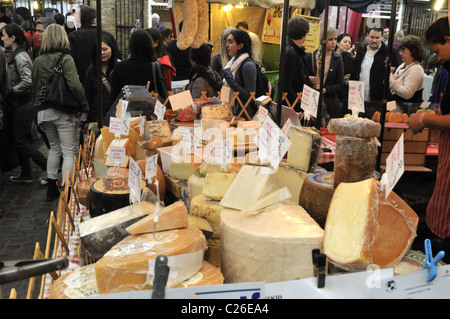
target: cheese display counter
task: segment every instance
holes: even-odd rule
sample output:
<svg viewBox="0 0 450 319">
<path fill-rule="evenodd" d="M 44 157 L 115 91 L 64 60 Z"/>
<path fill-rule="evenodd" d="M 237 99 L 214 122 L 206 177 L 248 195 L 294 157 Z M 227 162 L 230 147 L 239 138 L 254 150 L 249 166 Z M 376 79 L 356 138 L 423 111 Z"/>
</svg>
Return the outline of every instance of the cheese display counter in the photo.
<svg viewBox="0 0 450 319">
<path fill-rule="evenodd" d="M 219 101 L 208 100 L 207 109 L 202 111 L 202 100 L 189 107 L 195 109 L 192 121 L 177 125 L 170 119 L 157 120 L 140 117 L 123 117 L 123 121 L 131 124 L 128 133 L 115 134 L 107 127 L 102 128 L 92 144 L 91 158 L 83 161 L 89 163 L 81 172 L 72 196 L 83 200 L 69 202 L 78 207 L 73 232 L 69 238 L 70 266 L 57 276 L 47 276 L 44 298 L 139 298 L 153 291 L 157 257 L 165 255 L 170 269 L 165 287 L 171 296 L 183 296 L 183 291 L 192 292 L 199 288 L 219 291 L 228 285 L 261 285 L 265 296 L 277 295 L 285 288 L 286 298 L 296 297 L 288 293 L 290 285 L 310 285 L 319 275 L 313 252 L 318 251 L 327 258 L 321 277 L 336 289 L 342 289 L 335 284 L 347 276 L 368 276 L 367 270 L 374 266 L 388 277 L 420 272 L 423 262 L 411 263 L 411 246 L 416 234 L 419 218 L 401 197 L 391 191 L 387 197 L 378 179 L 374 178 L 374 161 L 378 150 L 372 146 L 381 132 L 379 122 L 350 116 L 331 120 L 327 129 L 318 130 L 294 125 L 287 130 L 261 132 L 270 118 L 259 121 L 236 121 Z M 275 133 L 288 138 L 289 146 L 274 167 L 272 158 L 259 156 L 261 148 L 259 137 Z M 131 201 L 130 173 L 138 162 L 140 182 L 138 201 Z M 255 148 L 237 149 L 238 129 L 243 136 L 243 143 L 255 143 Z M 335 171 L 327 171 L 319 165 L 334 161 Z M 222 125 L 212 125 L 207 120 L 219 120 Z M 121 163 L 116 160 L 118 151 L 122 152 Z"/>
</svg>

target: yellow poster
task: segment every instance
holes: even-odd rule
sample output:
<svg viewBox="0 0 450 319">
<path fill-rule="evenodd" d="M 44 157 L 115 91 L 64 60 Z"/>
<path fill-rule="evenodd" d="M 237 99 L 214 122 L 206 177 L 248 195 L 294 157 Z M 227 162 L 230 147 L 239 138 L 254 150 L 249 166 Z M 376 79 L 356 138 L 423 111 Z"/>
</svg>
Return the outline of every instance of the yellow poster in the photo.
<svg viewBox="0 0 450 319">
<path fill-rule="evenodd" d="M 280 44 L 281 37 L 282 21 L 282 10 L 283 6 L 282 5 L 275 7 L 266 10 L 266 12 L 262 37 L 262 42 L 274 44 Z"/>
<path fill-rule="evenodd" d="M 320 44 L 321 32 L 320 26 L 321 24 L 321 19 L 316 17 L 306 16 L 300 14 L 296 14 L 301 10 L 296 9 L 293 13 L 293 17 L 298 15 L 301 16 L 306 19 L 309 23 L 310 27 L 309 32 L 306 37 L 305 41 L 303 45 L 305 47 L 305 51 L 308 52 L 312 52 L 318 48 Z"/>
<path fill-rule="evenodd" d="M 276 7 L 266 10 L 266 13 L 262 37 L 262 42 L 274 44 L 280 44 L 281 37 L 282 23 L 282 10 L 283 6 L 281 5 Z M 302 9 L 297 9 L 292 12 L 292 17 L 299 15 L 306 19 L 309 23 L 310 29 L 308 34 L 303 45 L 305 48 L 306 52 L 312 52 L 318 48 L 320 44 L 320 29 L 321 19 L 316 17 L 306 16 L 301 14 Z"/>
</svg>

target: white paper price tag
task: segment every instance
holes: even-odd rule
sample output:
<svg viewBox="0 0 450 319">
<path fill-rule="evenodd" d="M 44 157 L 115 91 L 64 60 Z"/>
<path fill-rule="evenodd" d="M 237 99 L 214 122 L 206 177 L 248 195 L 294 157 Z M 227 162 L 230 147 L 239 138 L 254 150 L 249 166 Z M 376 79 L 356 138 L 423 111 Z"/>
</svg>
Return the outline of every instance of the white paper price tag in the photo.
<svg viewBox="0 0 450 319">
<path fill-rule="evenodd" d="M 115 164 L 113 165 L 117 167 L 119 166 L 126 163 L 126 151 L 124 147 L 115 146 L 111 145 L 110 148 L 110 160 Z"/>
<path fill-rule="evenodd" d="M 362 81 L 349 81 L 349 89 L 348 106 L 349 110 L 355 110 L 354 114 L 355 113 L 360 112 L 365 112 L 364 103 L 364 82 Z"/>
<path fill-rule="evenodd" d="M 304 85 L 302 96 L 301 104 L 301 108 L 306 111 L 310 112 L 311 116 L 317 118 L 317 114 L 319 99 L 319 92 L 312 88 L 306 85 Z"/>
<path fill-rule="evenodd" d="M 130 203 L 139 203 L 141 199 L 141 188 L 140 190 L 142 172 L 139 166 L 136 162 L 132 157 L 130 157 L 129 168 L 128 184 L 130 192 Z"/>
<path fill-rule="evenodd" d="M 289 118 L 288 118 L 285 123 L 282 129 L 282 132 L 288 137 L 289 137 L 290 129 L 290 128 L 292 125 L 291 119 Z"/>
<path fill-rule="evenodd" d="M 187 127 L 179 127 L 179 131 L 180 143 L 182 147 L 183 152 L 183 156 L 192 153 L 193 137 L 192 131 Z"/>
<path fill-rule="evenodd" d="M 150 183 L 152 182 L 152 178 L 157 175 L 157 166 L 158 154 L 154 154 L 156 155 L 151 156 L 146 159 L 146 169 L 145 176 L 146 180 Z"/>
<path fill-rule="evenodd" d="M 264 121 L 268 115 L 268 111 L 264 106 L 260 106 L 259 108 L 258 115 L 258 119 L 260 122 L 264 122 Z"/>
<path fill-rule="evenodd" d="M 154 113 L 157 117 L 157 120 L 164 120 L 164 116 L 166 108 L 163 104 L 158 101 L 156 101 L 155 106 Z"/>
<path fill-rule="evenodd" d="M 404 172 L 404 134 L 402 134 L 389 155 L 386 160 L 386 171 L 381 181 L 381 186 L 385 191 L 385 197 L 387 198 L 389 194 L 395 186 L 401 177 Z"/>
<path fill-rule="evenodd" d="M 141 115 L 140 117 L 139 126 L 140 136 L 143 137 L 145 132 L 145 126 L 146 122 L 145 118 Z"/>
<path fill-rule="evenodd" d="M 118 138 L 122 135 L 129 135 L 129 123 L 126 119 L 114 117 L 110 117 L 110 123 L 109 130 L 112 134 L 113 132 L 117 139 Z"/>
</svg>

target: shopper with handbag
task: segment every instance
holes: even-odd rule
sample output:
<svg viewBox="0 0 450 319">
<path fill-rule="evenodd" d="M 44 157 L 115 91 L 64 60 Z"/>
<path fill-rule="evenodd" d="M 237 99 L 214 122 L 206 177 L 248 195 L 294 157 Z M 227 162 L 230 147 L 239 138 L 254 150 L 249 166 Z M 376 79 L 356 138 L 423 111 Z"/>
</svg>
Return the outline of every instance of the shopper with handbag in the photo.
<svg viewBox="0 0 450 319">
<path fill-rule="evenodd" d="M 66 33 L 63 27 L 57 24 L 52 24 L 45 29 L 42 41 L 39 57 L 35 60 L 32 70 L 33 92 L 35 99 L 35 105 L 38 112 L 38 123 L 44 130 L 49 140 L 50 146 L 47 164 L 48 181 L 47 200 L 53 200 L 59 196 L 59 190 L 57 184 L 59 167 L 61 155 L 63 156 L 62 175 L 62 185 L 66 183 L 67 174 L 72 170 L 79 143 L 79 129 L 83 121 L 87 119 L 89 107 L 74 61 L 70 54 L 70 44 Z M 59 80 L 50 82 L 56 78 Z M 58 77 L 58 73 L 63 76 Z M 63 99 L 69 99 L 62 102 Z"/>
<path fill-rule="evenodd" d="M 47 159 L 38 149 L 33 146 L 29 140 L 31 133 L 31 126 L 35 116 L 35 110 L 33 106 L 32 91 L 32 79 L 31 75 L 32 63 L 26 47 L 28 43 L 23 31 L 17 24 L 12 23 L 5 26 L 2 30 L 2 40 L 6 49 L 11 50 L 11 54 L 7 60 L 8 89 L 5 100 L 5 108 L 9 115 L 11 134 L 15 147 L 17 151 L 21 170 L 21 174 L 17 176 L 11 176 L 10 181 L 16 183 L 31 183 L 34 181 L 30 163 L 30 158 L 45 172 Z"/>
</svg>

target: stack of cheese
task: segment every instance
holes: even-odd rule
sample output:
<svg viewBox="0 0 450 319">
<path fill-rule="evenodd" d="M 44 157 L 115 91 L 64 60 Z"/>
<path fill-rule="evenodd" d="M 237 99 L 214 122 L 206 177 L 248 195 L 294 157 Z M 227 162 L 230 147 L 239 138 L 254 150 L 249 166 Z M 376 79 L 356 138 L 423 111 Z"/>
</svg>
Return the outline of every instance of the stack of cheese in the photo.
<svg viewBox="0 0 450 319">
<path fill-rule="evenodd" d="M 343 118 L 335 119 L 331 119 L 328 125 L 329 132 L 336 135 L 336 146 L 334 168 L 334 186 L 336 186 L 341 182 L 357 182 L 372 177 L 375 170 L 376 160 L 379 142 L 377 138 L 380 134 L 381 128 L 380 124 L 369 119 L 359 118 L 351 115 L 347 115 Z"/>
<path fill-rule="evenodd" d="M 328 259 L 343 269 L 351 271 L 366 269 L 368 265 L 375 264 L 382 268 L 395 266 L 409 250 L 415 237 L 418 223 L 418 216 L 398 195 L 392 192 L 385 199 L 385 193 L 380 190 L 380 183 L 376 180 L 372 178 L 358 182 L 348 183 L 342 182 L 337 186 L 331 201 L 325 227 L 325 232 L 323 244 L 323 250 Z"/>
<path fill-rule="evenodd" d="M 183 202 L 179 201 L 160 209 L 156 224 L 154 211 L 157 205 L 145 201 L 141 202 L 80 223 L 80 234 L 82 243 L 88 250 L 97 252 L 100 257 L 94 265 L 85 266 L 75 272 L 62 276 L 53 285 L 51 295 L 56 298 L 68 298 L 83 297 L 94 294 L 104 294 L 133 291 L 139 290 L 152 285 L 154 274 L 154 262 L 156 257 L 163 255 L 167 256 L 170 269 L 167 287 L 181 287 L 199 285 L 219 284 L 223 283 L 223 276 L 217 267 L 213 266 L 204 260 L 204 255 L 206 248 L 206 236 L 210 237 L 213 232 L 207 221 L 187 215 L 187 210 Z"/>
</svg>

